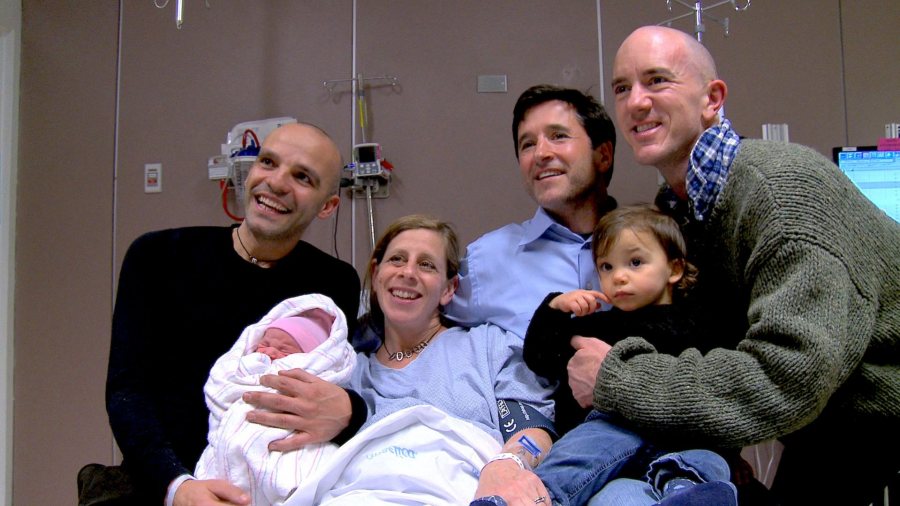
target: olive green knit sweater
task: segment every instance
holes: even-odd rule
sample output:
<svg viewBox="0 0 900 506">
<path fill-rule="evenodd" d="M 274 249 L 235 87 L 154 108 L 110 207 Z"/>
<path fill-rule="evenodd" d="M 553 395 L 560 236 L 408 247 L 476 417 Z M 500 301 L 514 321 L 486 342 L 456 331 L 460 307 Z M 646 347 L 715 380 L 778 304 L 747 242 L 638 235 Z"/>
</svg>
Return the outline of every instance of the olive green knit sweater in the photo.
<svg viewBox="0 0 900 506">
<path fill-rule="evenodd" d="M 632 337 L 614 346 L 601 368 L 593 400 L 598 410 L 621 414 L 646 434 L 701 445 L 738 448 L 799 430 L 816 416 L 900 421 L 900 225 L 874 207 L 830 161 L 811 149 L 796 145 L 744 139 L 715 207 L 705 223 L 690 222 L 685 227 L 690 257 L 699 268 L 700 278 L 694 296 L 717 330 L 719 347 L 704 355 L 691 348 L 677 357 L 657 354 L 645 340 Z"/>
</svg>

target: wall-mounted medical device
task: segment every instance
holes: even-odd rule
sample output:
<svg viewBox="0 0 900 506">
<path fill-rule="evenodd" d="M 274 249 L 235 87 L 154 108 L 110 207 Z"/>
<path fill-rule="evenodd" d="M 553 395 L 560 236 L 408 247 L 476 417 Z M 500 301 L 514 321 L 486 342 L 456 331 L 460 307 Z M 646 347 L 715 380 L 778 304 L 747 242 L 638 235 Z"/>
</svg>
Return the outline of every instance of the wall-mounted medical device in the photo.
<svg viewBox="0 0 900 506">
<path fill-rule="evenodd" d="M 354 145 L 351 157 L 351 162 L 344 167 L 344 174 L 342 178 L 342 186 L 349 187 L 355 197 L 364 198 L 387 198 L 389 194 L 389 186 L 391 178 L 391 165 L 383 159 L 381 145 L 377 143 L 363 143 Z"/>
<path fill-rule="evenodd" d="M 341 187 L 349 187 L 352 198 L 366 198 L 370 247 L 374 248 L 375 232 L 373 198 L 389 198 L 389 187 L 393 166 L 383 158 L 380 143 L 362 143 L 353 145 L 351 162 L 346 165 L 341 180 Z"/>
<path fill-rule="evenodd" d="M 221 154 L 211 157 L 208 161 L 208 179 L 213 180 L 219 180 L 223 190 L 233 189 L 235 194 L 235 202 L 239 205 L 243 202 L 244 186 L 247 175 L 255 162 L 261 146 L 261 142 L 270 133 L 277 128 L 286 124 L 297 123 L 296 117 L 279 117 L 267 119 L 244 122 L 237 124 L 228 132 L 225 143 L 221 145 Z M 226 208 L 226 213 L 234 219 L 241 219 L 231 214 Z M 223 192 L 223 206 L 226 206 L 226 198 Z"/>
<path fill-rule="evenodd" d="M 353 159 L 356 164 L 356 172 L 358 177 L 366 177 L 383 175 L 384 171 L 381 163 L 383 159 L 381 152 L 381 146 L 376 143 L 356 144 L 353 149 Z"/>
</svg>

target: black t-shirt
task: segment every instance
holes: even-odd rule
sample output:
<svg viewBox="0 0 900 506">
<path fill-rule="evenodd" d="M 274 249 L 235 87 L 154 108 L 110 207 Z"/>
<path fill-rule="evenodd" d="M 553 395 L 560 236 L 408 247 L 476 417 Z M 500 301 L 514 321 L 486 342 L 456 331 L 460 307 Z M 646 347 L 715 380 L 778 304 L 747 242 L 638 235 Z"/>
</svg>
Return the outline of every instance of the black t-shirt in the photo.
<svg viewBox="0 0 900 506">
<path fill-rule="evenodd" d="M 345 313 L 352 332 L 358 310 L 360 287 L 359 276 L 353 267 L 301 241 L 290 254 L 267 270 L 245 261 L 234 251 L 230 227 L 189 227 L 148 233 L 138 238 L 127 251 L 121 270 L 113 318 L 112 337 L 107 384 L 107 407 L 113 432 L 124 456 L 124 464 L 145 493 L 161 501 L 172 478 L 192 470 L 206 444 L 208 414 L 202 390 L 214 361 L 229 349 L 246 326 L 257 321 L 279 302 L 290 297 L 311 293 L 327 294 Z"/>
</svg>

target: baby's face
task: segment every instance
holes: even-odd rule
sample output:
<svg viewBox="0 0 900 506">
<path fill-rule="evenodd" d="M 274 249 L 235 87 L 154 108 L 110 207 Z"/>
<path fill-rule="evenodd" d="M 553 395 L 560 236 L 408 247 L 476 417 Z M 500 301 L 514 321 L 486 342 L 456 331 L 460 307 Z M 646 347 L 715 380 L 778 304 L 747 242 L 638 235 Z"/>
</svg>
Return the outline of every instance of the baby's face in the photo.
<svg viewBox="0 0 900 506">
<path fill-rule="evenodd" d="M 672 304 L 672 286 L 680 280 L 682 272 L 674 269 L 673 263 L 669 262 L 665 251 L 657 240 L 648 232 L 635 232 L 631 230 L 623 230 L 610 250 L 606 255 L 597 258 L 597 267 L 603 292 L 614 306 L 624 311 L 631 311 L 649 305 Z"/>
<path fill-rule="evenodd" d="M 281 329 L 275 328 L 268 328 L 255 349 L 256 352 L 264 353 L 273 360 L 282 358 L 288 355 L 301 352 L 300 348 L 296 341 L 288 333 Z"/>
</svg>

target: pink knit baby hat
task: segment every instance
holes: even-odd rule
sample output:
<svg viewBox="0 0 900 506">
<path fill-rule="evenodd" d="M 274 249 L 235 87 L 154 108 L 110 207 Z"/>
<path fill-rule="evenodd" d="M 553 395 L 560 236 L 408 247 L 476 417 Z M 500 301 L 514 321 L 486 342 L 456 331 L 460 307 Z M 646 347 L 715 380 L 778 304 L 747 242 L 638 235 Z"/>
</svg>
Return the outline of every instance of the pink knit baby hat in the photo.
<svg viewBox="0 0 900 506">
<path fill-rule="evenodd" d="M 327 339 L 330 334 L 334 317 L 322 309 L 315 308 L 306 311 L 296 316 L 286 317 L 277 319 L 270 324 L 268 328 L 278 328 L 290 334 L 298 344 L 302 352 L 309 352 Z"/>
</svg>

